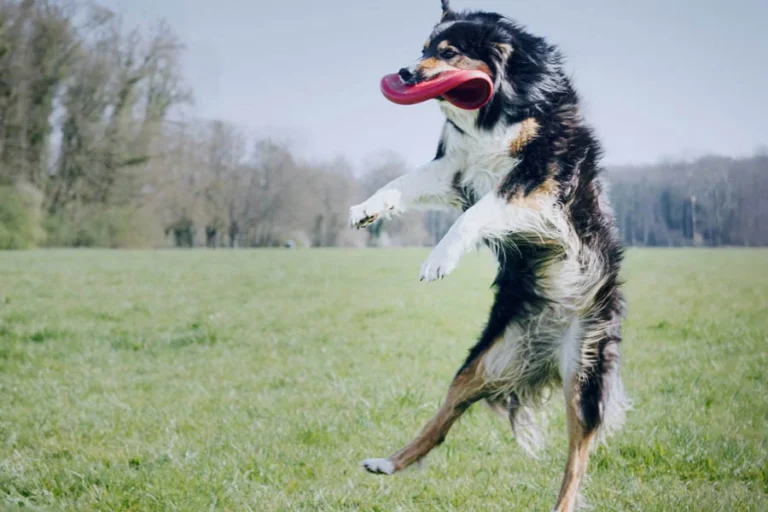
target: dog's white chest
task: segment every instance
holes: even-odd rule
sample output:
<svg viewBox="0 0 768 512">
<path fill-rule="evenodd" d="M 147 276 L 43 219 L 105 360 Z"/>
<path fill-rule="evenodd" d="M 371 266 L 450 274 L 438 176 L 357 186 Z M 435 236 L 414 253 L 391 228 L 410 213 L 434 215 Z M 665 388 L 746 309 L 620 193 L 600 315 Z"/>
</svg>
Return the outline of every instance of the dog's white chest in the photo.
<svg viewBox="0 0 768 512">
<path fill-rule="evenodd" d="M 471 188 L 477 198 L 484 196 L 495 188 L 508 173 L 512 171 L 520 161 L 511 154 L 511 142 L 519 136 L 521 128 L 519 123 L 512 126 L 501 127 L 494 130 L 479 130 L 475 128 L 473 119 L 472 123 L 467 123 L 462 126 L 464 133 L 460 134 L 453 134 L 450 142 L 456 145 L 464 156 L 464 167 L 461 183 L 465 188 Z"/>
<path fill-rule="evenodd" d="M 510 155 L 509 146 L 503 140 L 489 139 L 491 140 L 483 139 L 479 140 L 467 140 L 467 148 L 466 167 L 462 181 L 463 185 L 471 187 L 474 191 L 477 197 L 482 197 L 494 189 L 500 182 L 517 164 L 517 160 Z"/>
</svg>

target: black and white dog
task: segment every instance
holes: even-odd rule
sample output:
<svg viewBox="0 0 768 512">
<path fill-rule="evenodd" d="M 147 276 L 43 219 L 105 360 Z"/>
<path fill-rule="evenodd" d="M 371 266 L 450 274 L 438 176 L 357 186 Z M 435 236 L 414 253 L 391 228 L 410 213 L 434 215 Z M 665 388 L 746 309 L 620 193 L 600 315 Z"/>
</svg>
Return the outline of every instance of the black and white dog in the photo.
<svg viewBox="0 0 768 512">
<path fill-rule="evenodd" d="M 412 208 L 453 205 L 464 211 L 422 265 L 420 279 L 430 281 L 447 276 L 458 264 L 462 256 L 482 242 L 492 248 L 498 260 L 494 302 L 484 331 L 453 379 L 442 407 L 412 442 L 387 458 L 364 460 L 363 465 L 369 472 L 391 474 L 416 462 L 444 440 L 453 423 L 476 401 L 484 400 L 507 413 L 518 440 L 530 439 L 531 414 L 554 385 L 564 388 L 569 444 L 566 468 L 555 511 L 573 511 L 593 440 L 621 425 L 627 406 L 619 371 L 620 326 L 624 307 L 618 277 L 622 254 L 610 208 L 599 177 L 601 149 L 595 137 L 580 115 L 578 97 L 562 68 L 562 58 L 557 49 L 501 15 L 484 12 L 456 12 L 443 0 L 443 15 L 424 45 L 422 56 L 413 66 L 399 70 L 403 81 L 414 85 L 448 71 L 473 69 L 488 73 L 494 85 L 492 99 L 479 110 L 464 110 L 438 97 L 446 119 L 434 160 L 386 185 L 363 203 L 350 209 L 349 222 L 359 228 L 380 217 Z"/>
</svg>

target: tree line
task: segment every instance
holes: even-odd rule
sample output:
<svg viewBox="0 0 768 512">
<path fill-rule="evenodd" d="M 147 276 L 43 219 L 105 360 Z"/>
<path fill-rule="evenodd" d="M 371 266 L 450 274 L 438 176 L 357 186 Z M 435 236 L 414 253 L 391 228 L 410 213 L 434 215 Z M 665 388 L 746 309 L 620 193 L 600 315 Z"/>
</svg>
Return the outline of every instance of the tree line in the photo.
<svg viewBox="0 0 768 512">
<path fill-rule="evenodd" d="M 397 153 L 375 153 L 356 169 L 343 158 L 322 162 L 301 160 L 288 144 L 250 137 L 244 129 L 224 121 L 194 119 L 185 114 L 194 94 L 183 81 L 183 43 L 167 23 L 160 21 L 149 27 L 127 27 L 118 14 L 95 5 L 63 0 L 0 0 L 0 248 L 47 246 L 158 247 L 228 247 L 386 245 L 429 245 L 438 242 L 457 214 L 443 212 L 415 213 L 356 232 L 347 228 L 347 209 L 409 168 Z M 708 157 L 692 162 L 609 169 L 613 202 L 624 241 L 632 245 L 768 245 L 768 224 L 760 222 L 768 211 L 768 156 L 739 159 Z"/>
<path fill-rule="evenodd" d="M 30 247 L 35 245 L 128 247 L 135 246 L 177 246 L 244 247 L 292 244 L 310 246 L 359 245 L 382 243 L 423 244 L 431 238 L 418 214 L 363 233 L 352 233 L 346 227 L 348 206 L 406 169 L 397 154 L 375 154 L 365 163 L 361 179 L 342 157 L 330 162 L 308 162 L 296 157 L 288 145 L 269 140 L 252 140 L 243 129 L 226 122 L 185 117 L 185 107 L 193 101 L 192 91 L 184 84 L 181 62 L 185 47 L 169 25 L 161 21 L 150 27 L 127 27 L 119 15 L 93 4 L 52 0 L 0 0 L 0 248 Z"/>
<path fill-rule="evenodd" d="M 626 245 L 659 246 L 768 246 L 768 154 L 758 152 L 755 156 L 747 158 L 731 158 L 719 156 L 707 156 L 688 162 L 669 162 L 648 166 L 629 166 L 609 168 L 608 177 L 612 185 L 611 196 L 621 234 Z"/>
</svg>

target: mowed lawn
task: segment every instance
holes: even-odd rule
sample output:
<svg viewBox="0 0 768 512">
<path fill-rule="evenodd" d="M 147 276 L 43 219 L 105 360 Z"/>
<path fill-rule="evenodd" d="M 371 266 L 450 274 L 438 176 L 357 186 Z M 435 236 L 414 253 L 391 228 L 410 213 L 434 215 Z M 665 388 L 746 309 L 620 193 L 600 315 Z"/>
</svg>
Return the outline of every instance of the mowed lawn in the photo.
<svg viewBox="0 0 768 512">
<path fill-rule="evenodd" d="M 547 445 L 538 459 L 527 458 L 514 442 L 508 422 L 475 405 L 423 465 L 389 478 L 367 474 L 358 465 L 363 458 L 386 455 L 409 441 L 436 409 L 452 375 L 481 330 L 491 299 L 492 264 L 488 253 L 469 254 L 454 274 L 437 283 L 421 284 L 416 277 L 428 250 L 127 251 L 48 251 L 0 253 L 0 510 L 323 510 L 547 511 L 553 506 L 566 457 L 562 395 L 555 393 L 547 408 Z M 635 404 L 624 430 L 593 455 L 583 493 L 594 510 L 683 511 L 768 511 L 768 250 L 629 250 L 624 275 L 629 304 L 623 348 L 624 379 Z"/>
</svg>

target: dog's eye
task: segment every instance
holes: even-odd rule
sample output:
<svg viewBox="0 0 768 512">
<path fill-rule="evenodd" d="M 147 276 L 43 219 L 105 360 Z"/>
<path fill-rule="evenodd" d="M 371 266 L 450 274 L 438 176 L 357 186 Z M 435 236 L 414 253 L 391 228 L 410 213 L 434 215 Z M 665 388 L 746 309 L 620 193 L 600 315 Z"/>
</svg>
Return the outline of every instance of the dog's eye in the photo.
<svg viewBox="0 0 768 512">
<path fill-rule="evenodd" d="M 448 49 L 442 51 L 440 55 L 444 59 L 448 60 L 453 58 L 457 56 L 457 54 L 455 51 Z"/>
</svg>

